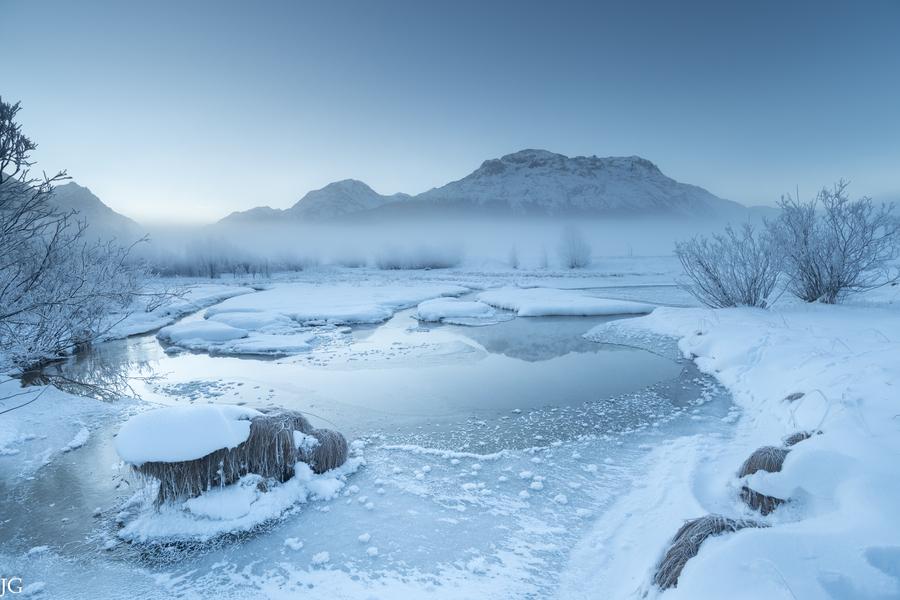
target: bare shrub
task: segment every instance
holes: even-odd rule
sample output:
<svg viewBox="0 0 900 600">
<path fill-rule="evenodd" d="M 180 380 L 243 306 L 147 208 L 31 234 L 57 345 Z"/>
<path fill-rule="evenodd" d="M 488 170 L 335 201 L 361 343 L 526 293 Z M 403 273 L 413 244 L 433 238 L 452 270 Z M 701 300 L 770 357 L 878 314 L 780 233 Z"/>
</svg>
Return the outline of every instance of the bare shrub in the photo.
<svg viewBox="0 0 900 600">
<path fill-rule="evenodd" d="M 508 265 L 514 270 L 519 268 L 520 264 L 517 247 L 514 243 L 509 250 L 508 259 Z"/>
<path fill-rule="evenodd" d="M 842 180 L 829 189 L 823 188 L 812 201 L 806 202 L 787 196 L 780 201 L 781 215 L 769 226 L 777 236 L 780 250 L 783 254 L 791 292 L 807 302 L 838 303 L 849 293 L 865 291 L 897 281 L 900 274 L 892 263 L 900 254 L 900 222 L 892 213 L 892 208 L 883 204 L 877 207 L 868 196 L 851 201 L 847 194 L 848 183 Z"/>
<path fill-rule="evenodd" d="M 738 232 L 729 226 L 723 234 L 714 234 L 710 237 L 698 236 L 677 244 L 675 252 L 682 265 L 688 279 L 681 286 L 706 306 L 717 308 L 744 306 L 767 307 L 779 281 L 780 266 L 775 247 L 768 232 L 757 233 L 752 225 L 746 223 Z"/>
<path fill-rule="evenodd" d="M 765 446 L 755 450 L 741 466 L 738 473 L 738 477 L 744 477 L 755 473 L 761 470 L 768 472 L 780 472 L 785 459 L 790 449 L 773 446 Z M 744 485 L 741 489 L 741 498 L 751 509 L 759 511 L 764 517 L 786 501 L 783 499 L 766 495 L 753 490 L 748 486 Z"/>
<path fill-rule="evenodd" d="M 302 414 L 291 411 L 280 411 L 253 418 L 248 439 L 234 448 L 221 449 L 194 460 L 174 462 L 147 462 L 133 468 L 141 475 L 154 478 L 160 482 L 156 505 L 179 499 L 194 497 L 209 489 L 234 483 L 242 477 L 251 473 L 282 482 L 293 477 L 296 462 L 306 462 L 316 474 L 341 466 L 347 460 L 349 449 L 345 438 L 339 432 L 313 428 Z M 295 431 L 311 436 L 317 441 L 311 447 L 297 446 Z"/>
<path fill-rule="evenodd" d="M 546 247 L 542 245 L 538 257 L 538 269 L 547 269 L 549 266 L 549 260 L 548 253 Z"/>
<path fill-rule="evenodd" d="M 76 213 L 61 211 L 51 201 L 55 183 L 68 178 L 63 171 L 53 176 L 31 177 L 29 169 L 33 164 L 30 157 L 37 145 L 24 135 L 15 119 L 21 106 L 3 102 L 0 97 L 0 346 L 9 362 L 23 370 L 69 352 L 102 336 L 114 325 L 109 316 L 113 311 L 124 317 L 145 280 L 147 270 L 144 264 L 132 258 L 132 246 L 120 246 L 113 241 L 89 240 L 85 233 L 87 224 L 78 220 Z"/>
<path fill-rule="evenodd" d="M 564 228 L 561 235 L 559 246 L 559 253 L 562 264 L 565 268 L 574 269 L 584 268 L 590 265 L 591 261 L 591 247 L 579 230 L 575 226 L 569 225 Z"/>
<path fill-rule="evenodd" d="M 680 575 L 686 563 L 698 553 L 701 545 L 707 538 L 752 527 L 764 527 L 764 525 L 752 520 L 737 520 L 718 515 L 707 515 L 703 517 L 686 521 L 673 538 L 657 568 L 652 581 L 663 590 L 676 586 Z"/>
</svg>

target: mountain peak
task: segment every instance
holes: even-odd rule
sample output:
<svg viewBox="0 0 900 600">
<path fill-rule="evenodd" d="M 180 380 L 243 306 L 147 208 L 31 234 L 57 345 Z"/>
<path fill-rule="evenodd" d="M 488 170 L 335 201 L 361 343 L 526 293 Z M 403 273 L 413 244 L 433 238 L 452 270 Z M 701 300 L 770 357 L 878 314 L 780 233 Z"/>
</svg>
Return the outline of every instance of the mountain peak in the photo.
<svg viewBox="0 0 900 600">
<path fill-rule="evenodd" d="M 741 209 L 740 205 L 717 197 L 702 188 L 678 182 L 663 174 L 655 164 L 641 156 L 600 157 L 594 156 L 569 156 L 540 149 L 524 149 L 482 162 L 478 169 L 461 179 L 412 197 L 404 194 L 380 195 L 365 183 L 354 179 L 341 180 L 309 192 L 291 208 L 283 212 L 285 216 L 313 221 L 340 218 L 353 214 L 435 215 L 435 209 L 460 213 L 485 211 L 500 214 L 537 215 L 676 215 L 696 217 L 709 217 Z M 249 216 L 266 217 L 264 213 Z"/>
<path fill-rule="evenodd" d="M 496 159 L 487 160 L 474 172 L 464 178 L 420 195 L 416 199 L 445 206 L 478 207 L 493 210 L 508 210 L 521 214 L 663 214 L 704 215 L 734 208 L 735 204 L 723 200 L 700 188 L 680 183 L 664 175 L 653 162 L 638 156 L 614 157 L 580 156 L 572 157 L 539 149 L 525 149 Z"/>
</svg>

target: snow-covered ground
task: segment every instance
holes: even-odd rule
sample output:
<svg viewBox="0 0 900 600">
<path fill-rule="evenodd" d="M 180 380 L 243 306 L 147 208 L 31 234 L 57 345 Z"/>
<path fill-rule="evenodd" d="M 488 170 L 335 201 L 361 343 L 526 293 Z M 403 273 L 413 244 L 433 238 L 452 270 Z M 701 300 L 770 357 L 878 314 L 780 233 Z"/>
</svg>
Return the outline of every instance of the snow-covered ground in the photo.
<svg viewBox="0 0 900 600">
<path fill-rule="evenodd" d="M 105 403 L 42 387 L 20 389 L 17 380 L 0 381 L 0 396 L 23 393 L 0 403 L 0 411 L 39 396 L 34 402 L 0 417 L 0 567 L 23 576 L 32 596 L 52 598 L 293 598 L 473 598 L 641 598 L 900 598 L 900 486 L 897 475 L 900 420 L 893 393 L 900 373 L 900 318 L 895 287 L 839 307 L 785 304 L 772 311 L 699 309 L 673 285 L 677 272 L 670 258 L 600 260 L 590 271 L 554 272 L 494 268 L 407 272 L 325 269 L 274 277 L 263 290 L 211 283 L 193 310 L 207 309 L 172 325 L 190 309 L 177 309 L 153 322 L 140 316 L 122 332 L 173 326 L 160 337 L 204 354 L 164 354 L 153 335 L 114 342 L 104 360 L 141 360 L 141 368 L 125 365 L 132 377 L 148 371 L 159 379 L 133 381 L 146 400 Z M 213 494 L 157 514 L 116 453 L 114 434 L 125 419 L 146 409 L 149 403 L 276 404 L 301 409 L 356 438 L 354 461 L 342 472 L 302 476 L 269 496 L 248 479 L 225 496 Z M 650 584 L 653 568 L 682 520 L 711 513 L 760 519 L 772 526 L 709 539 L 687 565 L 676 588 L 661 593 Z M 753 488 L 791 499 L 766 518 L 754 515 L 740 503 L 736 470 L 751 451 L 801 429 L 823 432 L 793 447 L 780 474 L 750 476 Z M 218 345 L 257 339 L 263 347 L 297 334 L 317 336 L 295 356 L 265 361 L 213 356 Z M 571 317 L 518 319 L 514 314 L 574 313 L 650 303 L 652 314 L 627 318 Z M 166 545 L 122 541 L 169 537 L 208 538 L 225 528 L 243 532 L 198 544 Z M 428 323 L 453 319 L 489 321 L 483 328 Z M 675 352 L 693 359 L 705 377 L 686 364 L 670 370 Z M 653 353 L 608 344 L 643 347 Z"/>
<path fill-rule="evenodd" d="M 600 520 L 575 552 L 562 592 L 563 597 L 590 597 L 579 590 L 605 589 L 611 598 L 654 593 L 648 582 L 659 555 L 682 521 L 708 513 L 755 518 L 771 526 L 709 539 L 684 570 L 677 587 L 662 595 L 669 598 L 900 598 L 900 483 L 897 459 L 900 455 L 900 421 L 896 390 L 900 380 L 900 311 L 897 288 L 887 288 L 847 306 L 787 305 L 768 311 L 753 309 L 659 309 L 646 318 L 602 324 L 587 335 L 596 340 L 625 340 L 652 345 L 654 334 L 677 338 L 681 352 L 728 388 L 743 412 L 733 439 L 726 447 L 688 438 L 670 441 L 655 451 L 648 472 L 648 487 L 636 489 Z M 790 501 L 765 518 L 753 513 L 739 501 L 738 467 L 757 446 L 780 445 L 786 436 L 799 431 L 822 432 L 792 447 L 780 473 L 757 472 L 745 482 L 754 490 Z"/>
</svg>

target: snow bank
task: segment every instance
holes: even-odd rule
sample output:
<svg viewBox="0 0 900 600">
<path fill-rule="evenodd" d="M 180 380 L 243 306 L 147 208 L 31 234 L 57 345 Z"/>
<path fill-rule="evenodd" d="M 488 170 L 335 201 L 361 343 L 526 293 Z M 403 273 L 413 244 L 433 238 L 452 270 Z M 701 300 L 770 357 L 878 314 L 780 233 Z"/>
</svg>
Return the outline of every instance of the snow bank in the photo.
<svg viewBox="0 0 900 600">
<path fill-rule="evenodd" d="M 157 337 L 173 346 L 187 350 L 207 352 L 222 355 L 245 355 L 284 356 L 309 351 L 318 336 L 314 333 L 300 330 L 299 326 L 291 321 L 290 327 L 284 327 L 282 323 L 277 326 L 280 333 L 261 333 L 232 326 L 222 321 L 240 322 L 248 326 L 255 324 L 261 325 L 262 331 L 272 331 L 271 324 L 280 322 L 270 315 L 263 315 L 258 319 L 253 319 L 253 313 L 224 313 L 216 316 L 224 319 L 212 317 L 208 320 L 189 321 L 166 327 L 159 331 Z M 231 318 L 244 316 L 249 318 Z"/>
<path fill-rule="evenodd" d="M 663 548 L 683 520 L 709 513 L 761 519 L 772 527 L 745 531 L 708 540 L 683 571 L 677 587 L 664 593 L 665 598 L 875 598 L 900 597 L 897 566 L 900 562 L 900 481 L 896 459 L 900 454 L 900 424 L 896 391 L 900 385 L 900 311 L 894 307 L 801 305 L 778 310 L 738 309 L 715 310 L 659 308 L 646 318 L 608 323 L 593 329 L 587 336 L 598 341 L 631 335 L 640 340 L 647 332 L 678 337 L 680 350 L 727 387 L 744 411 L 733 441 L 726 445 L 701 449 L 698 440 L 684 440 L 679 449 L 662 448 L 658 457 L 671 472 L 673 463 L 681 464 L 679 481 L 659 482 L 621 501 L 620 523 L 608 516 L 588 537 L 581 554 L 593 544 L 595 559 L 591 568 L 574 568 L 570 579 L 589 590 L 617 584 L 624 595 L 646 585 Z M 735 474 L 743 459 L 759 446 L 780 443 L 785 436 L 800 430 L 820 430 L 824 432 L 793 446 L 779 473 L 757 473 L 739 482 Z M 761 492 L 790 500 L 764 519 L 737 500 L 742 482 Z M 631 529 L 627 540 L 611 541 L 609 532 L 628 523 L 629 515 L 640 510 L 644 525 Z M 597 544 L 612 545 L 620 555 L 605 568 L 597 568 Z M 573 565 L 587 564 L 581 557 Z"/>
<path fill-rule="evenodd" d="M 223 313 L 257 312 L 276 313 L 302 324 L 330 323 L 334 324 L 379 323 L 389 319 L 396 311 L 414 306 L 425 300 L 445 296 L 453 296 L 468 292 L 468 288 L 450 284 L 389 284 L 381 285 L 363 282 L 355 285 L 344 283 L 326 284 L 298 283 L 281 285 L 259 293 L 229 299 L 207 310 L 206 314 L 209 319 L 220 318 Z"/>
<path fill-rule="evenodd" d="M 526 317 L 535 316 L 597 316 L 631 314 L 645 314 L 655 310 L 652 305 L 623 300 L 615 300 L 592 297 L 578 291 L 546 288 L 528 288 L 504 287 L 483 292 L 478 295 L 479 301 L 501 309 L 515 311 L 518 316 Z"/>
<path fill-rule="evenodd" d="M 142 306 L 133 307 L 133 312 L 116 324 L 106 335 L 105 339 L 114 339 L 148 332 L 171 324 L 187 315 L 232 297 L 253 293 L 255 290 L 246 286 L 203 283 L 189 286 L 182 290 L 177 297 L 173 298 L 154 310 L 148 311 Z M 111 319 L 118 320 L 120 316 L 112 315 Z"/>
<path fill-rule="evenodd" d="M 453 298 L 438 298 L 419 303 L 416 316 L 419 320 L 429 322 L 439 322 L 443 320 L 468 318 L 475 319 L 488 319 L 494 317 L 495 311 L 491 306 L 482 302 L 472 301 L 464 301 Z"/>
<path fill-rule="evenodd" d="M 266 522 L 279 518 L 292 509 L 309 501 L 333 500 L 346 485 L 347 477 L 365 463 L 361 455 L 351 457 L 344 465 L 318 475 L 314 474 L 307 464 L 300 462 L 295 465 L 295 476 L 283 483 L 272 480 L 264 481 L 260 476 L 252 474 L 245 476 L 233 485 L 213 489 L 177 505 L 164 505 L 158 508 L 154 507 L 152 499 L 154 495 L 140 492 L 131 500 L 120 515 L 123 526 L 118 535 L 126 541 L 145 542 L 183 540 L 204 541 L 220 535 L 249 531 Z"/>
<path fill-rule="evenodd" d="M 147 462 L 177 462 L 198 459 L 220 449 L 236 447 L 249 438 L 251 418 L 263 414 L 253 409 L 234 405 L 210 405 L 166 407 L 142 413 L 130 418 L 121 428 L 116 438 L 115 446 L 120 457 L 128 463 L 137 466 Z"/>
<path fill-rule="evenodd" d="M 248 330 L 263 331 L 279 331 L 285 328 L 289 328 L 295 324 L 291 319 L 279 313 L 268 311 L 253 312 L 241 311 L 239 312 L 226 312 L 215 314 L 209 316 L 209 321 L 223 323 L 232 327 Z"/>
<path fill-rule="evenodd" d="M 202 320 L 176 324 L 161 329 L 157 335 L 159 339 L 175 344 L 184 346 L 213 344 L 248 337 L 247 330 L 237 328 L 226 324 L 212 321 Z"/>
</svg>

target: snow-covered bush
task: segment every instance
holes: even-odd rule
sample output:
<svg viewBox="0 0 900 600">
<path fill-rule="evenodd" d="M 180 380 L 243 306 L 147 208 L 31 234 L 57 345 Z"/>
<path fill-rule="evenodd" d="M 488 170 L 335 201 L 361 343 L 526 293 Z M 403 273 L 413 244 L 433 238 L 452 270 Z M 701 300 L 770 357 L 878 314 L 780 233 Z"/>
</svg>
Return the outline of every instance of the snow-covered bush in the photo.
<svg viewBox="0 0 900 600">
<path fill-rule="evenodd" d="M 900 254 L 900 223 L 887 205 L 876 206 L 868 196 L 851 201 L 846 192 L 848 184 L 842 179 L 830 189 L 824 188 L 812 201 L 802 202 L 789 196 L 780 201 L 781 215 L 770 226 L 779 243 L 779 248 L 784 257 L 789 289 L 798 297 L 809 302 L 837 303 L 848 293 L 868 290 L 898 280 L 898 272 L 892 263 Z"/>
<path fill-rule="evenodd" d="M 698 236 L 677 244 L 675 252 L 683 267 L 688 280 L 682 283 L 683 287 L 703 304 L 716 308 L 743 306 L 767 307 L 779 280 L 780 268 L 776 246 L 767 230 L 758 234 L 750 224 L 745 224 L 738 233 L 731 226 L 727 227 L 724 234 L 714 234 L 710 237 Z"/>
<path fill-rule="evenodd" d="M 39 178 L 29 176 L 30 156 L 36 145 L 24 135 L 15 120 L 20 104 L 7 104 L 0 99 L 0 347 L 9 363 L 23 369 L 57 357 L 98 338 L 112 326 L 109 316 L 113 310 L 125 315 L 145 282 L 147 271 L 143 263 L 131 259 L 132 246 L 120 246 L 111 241 L 93 241 L 86 235 L 86 223 L 77 220 L 77 214 L 60 211 L 51 201 L 55 183 L 66 178 L 65 172 Z"/>
<path fill-rule="evenodd" d="M 570 269 L 575 269 L 584 268 L 590 265 L 591 261 L 591 247 L 580 232 L 575 226 L 570 225 L 565 227 L 562 233 L 559 246 L 559 252 L 561 261 L 563 266 Z"/>
</svg>

